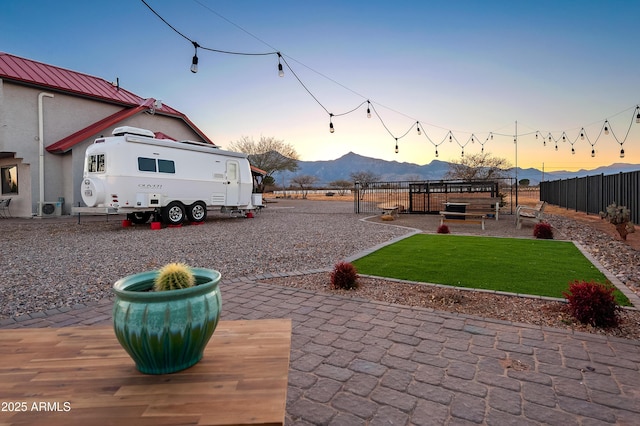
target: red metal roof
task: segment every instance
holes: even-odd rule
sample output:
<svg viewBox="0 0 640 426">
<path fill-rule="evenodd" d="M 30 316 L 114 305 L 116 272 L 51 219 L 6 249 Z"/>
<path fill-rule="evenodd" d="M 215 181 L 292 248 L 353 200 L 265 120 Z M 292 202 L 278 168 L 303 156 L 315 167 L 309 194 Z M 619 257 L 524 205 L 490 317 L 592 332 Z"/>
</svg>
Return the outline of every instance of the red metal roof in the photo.
<svg viewBox="0 0 640 426">
<path fill-rule="evenodd" d="M 154 108 L 155 98 L 144 99 L 103 79 L 85 74 L 0 52 L 0 78 L 19 83 L 48 89 L 69 94 L 87 97 L 106 102 L 122 105 L 125 109 L 88 126 L 74 133 L 47 147 L 48 151 L 54 153 L 62 153 L 71 149 L 74 145 L 111 126 L 131 116 L 146 110 L 154 110 L 156 114 L 171 116 L 182 119 L 207 143 L 213 143 L 197 126 L 182 113 L 164 104 L 159 108 Z"/>
<path fill-rule="evenodd" d="M 128 105 L 140 103 L 140 97 L 124 89 L 115 87 L 112 83 L 100 78 L 31 60 L 0 52 L 0 77 L 20 82 L 82 95 Z"/>
</svg>

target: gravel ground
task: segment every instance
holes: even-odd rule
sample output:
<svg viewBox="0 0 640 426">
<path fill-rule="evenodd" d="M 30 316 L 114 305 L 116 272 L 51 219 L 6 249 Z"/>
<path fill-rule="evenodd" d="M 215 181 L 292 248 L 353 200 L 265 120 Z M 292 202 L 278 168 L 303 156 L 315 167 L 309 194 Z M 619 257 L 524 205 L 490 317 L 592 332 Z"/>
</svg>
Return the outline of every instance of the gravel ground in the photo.
<svg viewBox="0 0 640 426">
<path fill-rule="evenodd" d="M 181 261 L 196 266 L 217 269 L 227 278 L 261 274 L 330 268 L 338 261 L 409 232 L 403 225 L 434 233 L 439 223 L 438 217 L 423 215 L 403 215 L 393 222 L 384 224 L 376 217 L 365 223 L 362 216 L 352 214 L 352 202 L 287 200 L 278 200 L 252 219 L 211 213 L 204 225 L 151 231 L 148 224 L 123 229 L 120 217 L 83 217 L 80 225 L 74 217 L 58 219 L 13 219 L 0 221 L 4 244 L 0 250 L 0 318 L 14 316 L 111 297 L 111 284 L 123 276 L 159 267 L 168 262 Z M 368 293 L 352 294 L 357 297 L 368 297 L 388 302 L 422 306 L 519 322 L 592 331 L 575 325 L 557 305 L 542 305 L 535 301 L 465 293 L 401 286 L 382 280 L 368 279 Z M 640 256 L 638 250 L 589 224 L 561 215 L 547 215 L 547 219 L 554 227 L 556 238 L 577 240 L 603 265 L 637 294 L 640 287 Z M 515 230 L 513 217 L 506 216 L 497 221 L 487 220 L 487 232 L 482 232 L 477 224 L 450 224 L 452 233 L 526 237 L 532 238 L 532 225 Z M 312 274 L 294 279 L 270 280 L 276 284 L 327 291 L 328 274 Z M 640 312 L 631 313 L 625 329 L 611 333 L 620 337 L 640 338 Z"/>
<path fill-rule="evenodd" d="M 75 217 L 56 219 L 18 219 L 0 220 L 0 232 L 4 239 L 0 251 L 0 318 L 14 316 L 111 297 L 111 284 L 123 276 L 159 267 L 173 261 L 181 261 L 193 266 L 217 269 L 225 278 L 269 273 L 327 268 L 348 256 L 406 233 L 405 229 L 361 222 L 362 216 L 354 215 L 352 202 L 321 202 L 290 200 L 271 204 L 253 219 L 211 213 L 204 225 L 150 230 L 149 224 L 122 228 L 122 217 L 83 217 L 79 225 Z"/>
</svg>

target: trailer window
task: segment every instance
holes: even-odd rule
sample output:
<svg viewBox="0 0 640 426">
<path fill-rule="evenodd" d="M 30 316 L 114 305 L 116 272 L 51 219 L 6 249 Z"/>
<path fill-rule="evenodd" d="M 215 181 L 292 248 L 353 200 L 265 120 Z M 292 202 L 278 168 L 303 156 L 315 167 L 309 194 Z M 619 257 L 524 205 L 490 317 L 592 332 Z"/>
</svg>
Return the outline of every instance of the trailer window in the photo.
<svg viewBox="0 0 640 426">
<path fill-rule="evenodd" d="M 156 170 L 156 163 L 155 159 L 151 158 L 138 157 L 138 167 L 139 171 L 155 172 Z"/>
<path fill-rule="evenodd" d="M 175 173 L 175 165 L 174 161 L 158 159 L 158 171 L 161 173 Z"/>
<path fill-rule="evenodd" d="M 88 164 L 87 163 L 87 168 L 88 172 L 105 172 L 105 154 L 97 154 L 95 155 L 90 155 L 87 160 Z"/>
</svg>

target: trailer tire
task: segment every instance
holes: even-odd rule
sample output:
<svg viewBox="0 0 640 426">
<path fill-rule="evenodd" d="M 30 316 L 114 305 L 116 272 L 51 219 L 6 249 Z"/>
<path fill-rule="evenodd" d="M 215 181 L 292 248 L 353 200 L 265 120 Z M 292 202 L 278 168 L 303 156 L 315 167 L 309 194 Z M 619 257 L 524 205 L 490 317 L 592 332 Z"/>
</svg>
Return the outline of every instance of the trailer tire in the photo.
<svg viewBox="0 0 640 426">
<path fill-rule="evenodd" d="M 128 219 L 132 221 L 135 224 L 146 224 L 149 220 L 151 217 L 151 212 L 138 212 L 134 213 L 131 213 L 127 215 Z"/>
<path fill-rule="evenodd" d="M 173 201 L 163 208 L 162 213 L 162 217 L 164 222 L 169 225 L 181 225 L 185 218 L 185 208 L 183 204 L 178 201 Z"/>
<path fill-rule="evenodd" d="M 207 215 L 207 208 L 205 203 L 201 201 L 198 201 L 188 206 L 187 211 L 187 217 L 190 222 L 205 222 Z"/>
</svg>

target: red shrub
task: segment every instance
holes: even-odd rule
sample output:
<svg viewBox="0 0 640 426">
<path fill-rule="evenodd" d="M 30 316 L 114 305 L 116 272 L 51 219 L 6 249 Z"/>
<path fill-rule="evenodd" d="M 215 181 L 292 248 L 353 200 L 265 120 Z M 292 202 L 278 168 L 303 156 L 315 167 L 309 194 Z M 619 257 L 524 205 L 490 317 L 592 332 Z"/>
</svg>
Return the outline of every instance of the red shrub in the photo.
<svg viewBox="0 0 640 426">
<path fill-rule="evenodd" d="M 354 289 L 358 287 L 358 281 L 357 283 L 358 276 L 356 268 L 350 263 L 346 262 L 340 262 L 335 265 L 333 270 L 331 274 L 331 284 L 333 288 L 338 289 Z"/>
<path fill-rule="evenodd" d="M 533 234 L 536 238 L 541 239 L 553 239 L 553 232 L 552 228 L 550 224 L 545 222 L 540 222 L 542 223 L 537 223 L 534 228 Z"/>
<path fill-rule="evenodd" d="M 447 225 L 443 224 L 444 225 L 440 225 L 437 229 L 437 233 L 442 234 L 449 234 L 450 232 L 450 231 Z"/>
<path fill-rule="evenodd" d="M 613 295 L 614 287 L 609 283 L 605 285 L 595 282 L 575 281 L 569 285 L 569 292 L 563 292 L 563 294 L 568 300 L 568 305 L 573 316 L 581 322 L 599 327 L 608 327 L 617 326 L 619 322 L 618 312 L 619 308 Z"/>
</svg>

